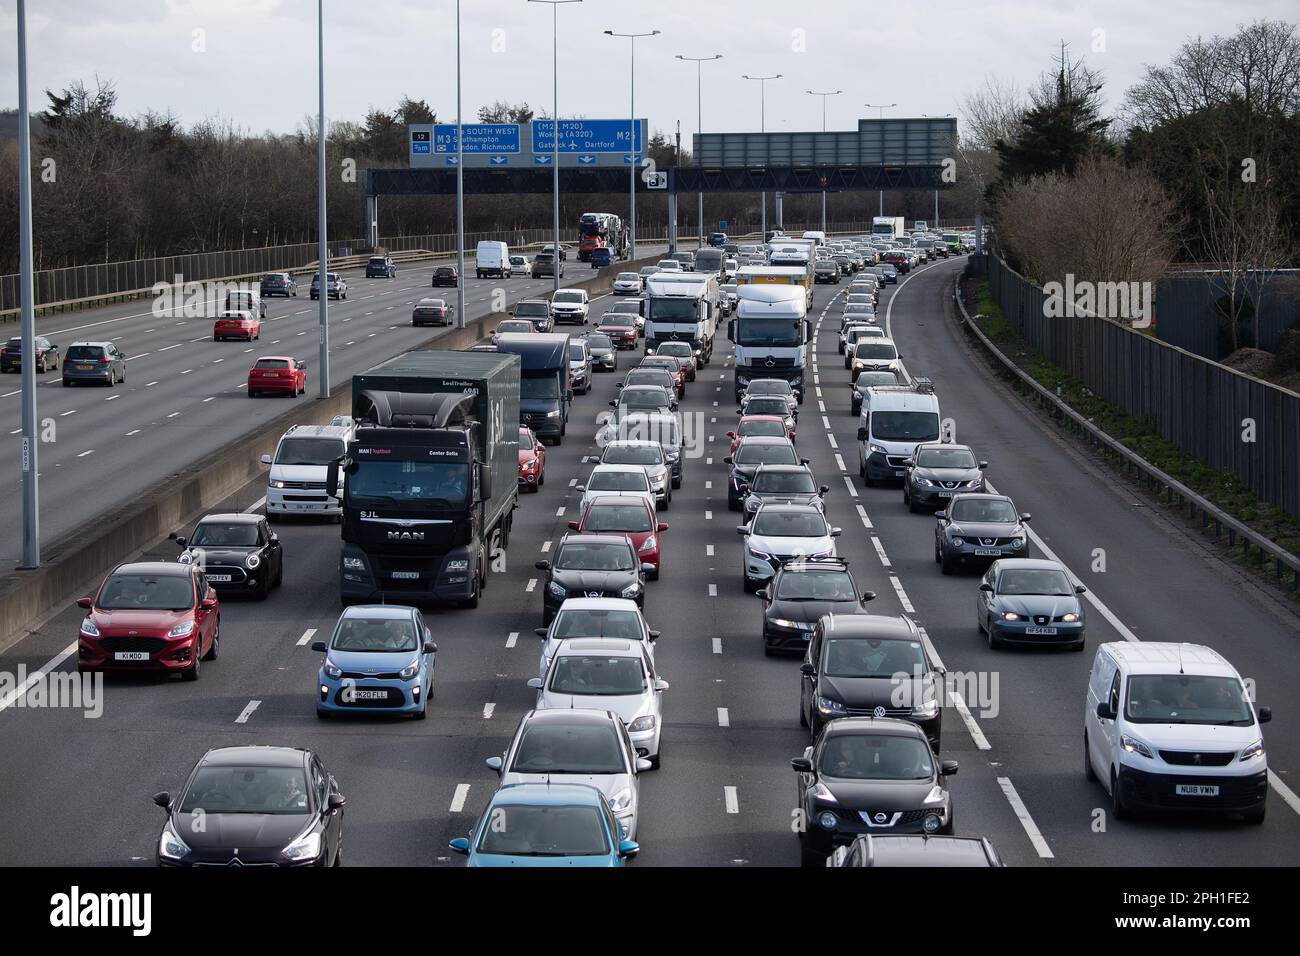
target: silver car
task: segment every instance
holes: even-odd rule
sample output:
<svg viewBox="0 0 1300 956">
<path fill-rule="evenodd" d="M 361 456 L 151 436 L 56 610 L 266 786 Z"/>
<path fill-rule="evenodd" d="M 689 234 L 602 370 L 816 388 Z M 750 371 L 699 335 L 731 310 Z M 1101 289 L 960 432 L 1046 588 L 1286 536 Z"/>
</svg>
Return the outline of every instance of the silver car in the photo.
<svg viewBox="0 0 1300 956">
<path fill-rule="evenodd" d="M 545 678 L 529 680 L 529 686 L 539 691 L 535 708 L 537 712 L 579 709 L 612 711 L 621 718 L 637 757 L 648 760 L 651 768 L 658 768 L 661 748 L 662 714 L 661 698 L 670 685 L 658 677 L 653 661 L 644 643 L 610 638 L 575 638 L 563 641 L 554 656 Z"/>
<path fill-rule="evenodd" d="M 561 605 L 549 627 L 535 628 L 535 633 L 544 640 L 540 655 L 538 677 L 544 677 L 558 648 L 565 639 L 584 637 L 622 639 L 641 642 L 647 647 L 652 662 L 655 655 L 655 643 L 661 632 L 649 628 L 639 607 L 634 600 L 601 597 L 597 598 L 568 598 Z"/>
<path fill-rule="evenodd" d="M 634 839 L 638 801 L 637 773 L 651 768 L 650 761 L 638 759 L 621 717 L 610 710 L 578 709 L 532 710 L 523 716 L 507 749 L 501 757 L 487 758 L 487 766 L 499 774 L 501 786 L 525 783 L 551 783 L 580 784 L 595 787 L 602 792 L 618 820 L 627 830 L 626 839 Z M 567 665 L 555 675 L 565 678 L 572 668 Z M 528 684 L 542 683 L 535 679 Z"/>
<path fill-rule="evenodd" d="M 782 562 L 794 558 L 836 557 L 835 538 L 841 534 L 841 529 L 829 525 L 821 509 L 810 504 L 762 504 L 755 515 L 751 524 L 738 526 L 736 531 L 746 538 L 742 564 L 743 587 L 748 593 L 756 590 L 773 577 Z"/>
<path fill-rule="evenodd" d="M 669 509 L 672 497 L 669 470 L 662 447 L 656 440 L 616 440 L 609 442 L 604 448 L 598 463 L 608 465 L 639 465 L 644 469 L 656 498 L 658 509 L 665 511 Z"/>
</svg>

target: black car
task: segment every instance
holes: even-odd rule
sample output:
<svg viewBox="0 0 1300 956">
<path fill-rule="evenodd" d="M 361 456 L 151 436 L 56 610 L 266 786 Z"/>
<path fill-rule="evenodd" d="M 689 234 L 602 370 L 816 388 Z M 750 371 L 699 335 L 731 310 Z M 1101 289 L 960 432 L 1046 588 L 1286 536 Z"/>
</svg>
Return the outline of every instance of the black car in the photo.
<svg viewBox="0 0 1300 956">
<path fill-rule="evenodd" d="M 736 449 L 734 455 L 725 457 L 723 461 L 730 469 L 728 480 L 728 509 L 734 511 L 740 510 L 751 480 L 760 465 L 807 465 L 809 460 L 799 458 L 792 443 L 786 437 L 770 436 L 753 436 L 742 439 Z"/>
<path fill-rule="evenodd" d="M 640 606 L 644 605 L 646 576 L 656 571 L 654 565 L 641 562 L 630 540 L 623 535 L 568 534 L 560 542 L 556 550 L 554 561 L 544 560 L 536 562 L 535 568 L 547 572 L 543 588 L 543 623 L 549 624 L 563 602 L 570 597 L 608 597 L 634 600 Z"/>
<path fill-rule="evenodd" d="M 264 299 L 274 296 L 296 297 L 298 285 L 296 279 L 288 272 L 265 273 L 260 282 L 260 297 Z"/>
<path fill-rule="evenodd" d="M 841 717 L 872 716 L 910 720 L 921 727 L 935 752 L 939 752 L 941 735 L 943 672 L 934 667 L 925 649 L 918 627 L 908 617 L 861 614 L 833 618 L 834 628 L 815 626 L 801 669 L 799 723 L 809 729 L 814 740 L 828 722 Z"/>
<path fill-rule="evenodd" d="M 986 491 L 985 470 L 989 462 L 977 460 L 970 446 L 935 442 L 917 444 L 912 456 L 904 461 L 903 501 L 913 513 L 945 506 L 950 499 L 961 493 L 982 493 Z"/>
<path fill-rule="evenodd" d="M 830 490 L 828 485 L 818 485 L 810 469 L 802 465 L 759 465 L 749 482 L 743 504 L 744 520 L 748 523 L 762 506 L 774 503 L 812 505 L 824 511 L 824 497 Z"/>
<path fill-rule="evenodd" d="M 960 564 L 986 565 L 999 558 L 1030 557 L 1030 545 L 1024 524 L 1030 520 L 1031 514 L 1017 512 L 1013 501 L 1007 496 L 971 493 L 955 495 L 948 503 L 946 509 L 935 513 L 936 518 L 934 560 L 941 565 L 942 574 L 951 574 Z"/>
<path fill-rule="evenodd" d="M 34 336 L 34 367 L 39 374 L 51 369 L 58 370 L 60 357 L 59 347 L 46 337 Z M 0 351 L 0 373 L 15 372 L 21 371 L 22 359 L 22 336 L 16 336 L 9 339 Z"/>
<path fill-rule="evenodd" d="M 283 576 L 283 550 L 277 534 L 269 530 L 264 514 L 226 513 L 208 515 L 199 520 L 189 538 L 176 536 L 175 542 L 184 549 L 178 560 L 183 563 L 197 563 L 203 568 L 211 585 L 219 591 L 226 590 L 237 593 L 250 593 L 264 600 L 272 588 L 281 585 Z"/>
<path fill-rule="evenodd" d="M 615 371 L 618 367 L 617 350 L 609 336 L 599 332 L 591 332 L 585 336 L 590 353 L 593 369 Z"/>
<path fill-rule="evenodd" d="M 822 866 L 834 848 L 867 833 L 951 833 L 953 825 L 952 803 L 945 779 L 958 771 L 957 761 L 937 761 L 923 731 L 915 723 L 889 718 L 851 717 L 836 719 L 827 724 L 813 746 L 790 762 L 797 775 L 801 854 L 803 866 Z"/>
<path fill-rule="evenodd" d="M 439 266 L 433 271 L 431 282 L 431 287 L 456 287 L 458 283 L 458 274 L 455 267 L 449 266 Z"/>
<path fill-rule="evenodd" d="M 921 835 L 889 835 L 883 836 L 867 834 L 856 837 L 850 844 L 836 848 L 825 863 L 829 867 L 884 867 L 888 868 L 939 867 L 1001 867 L 1005 866 L 987 838 Z"/>
<path fill-rule="evenodd" d="M 819 259 L 814 268 L 814 282 L 819 283 L 836 284 L 840 282 L 841 274 L 839 266 L 834 260 L 826 259 Z"/>
<path fill-rule="evenodd" d="M 780 651 L 804 654 L 813 632 L 823 615 L 848 615 L 865 613 L 864 605 L 875 598 L 874 591 L 858 592 L 846 560 L 841 558 L 808 558 L 784 562 L 775 572 L 770 584 L 754 593 L 764 601 L 763 616 L 763 638 L 765 655 L 771 656 Z"/>
<path fill-rule="evenodd" d="M 544 299 L 525 299 L 516 303 L 511 312 L 512 318 L 527 320 L 533 324 L 535 331 L 542 332 L 548 332 L 554 330 L 554 323 L 549 302 Z"/>
<path fill-rule="evenodd" d="M 156 794 L 152 800 L 169 815 L 156 846 L 157 863 L 162 866 L 337 866 L 342 863 L 343 797 L 333 776 L 326 771 L 318 755 L 304 749 L 272 746 L 240 746 L 208 750 L 196 765 L 176 798 L 165 791 Z"/>
</svg>

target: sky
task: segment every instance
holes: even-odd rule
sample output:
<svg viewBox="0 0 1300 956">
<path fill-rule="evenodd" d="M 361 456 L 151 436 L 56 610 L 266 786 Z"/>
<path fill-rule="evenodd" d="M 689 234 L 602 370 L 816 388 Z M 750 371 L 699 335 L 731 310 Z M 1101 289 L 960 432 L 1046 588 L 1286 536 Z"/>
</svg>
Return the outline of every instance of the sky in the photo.
<svg viewBox="0 0 1300 956">
<path fill-rule="evenodd" d="M 524 0 L 461 0 L 463 120 L 473 121 L 478 107 L 499 99 L 553 109 L 552 16 L 559 20 L 559 115 L 620 118 L 629 116 L 630 42 L 602 32 L 662 32 L 636 41 L 636 114 L 671 136 L 680 120 L 685 147 L 697 126 L 697 67 L 674 56 L 724 56 L 703 66 L 703 128 L 711 133 L 759 130 L 761 86 L 766 88 L 764 123 L 768 132 L 822 129 L 822 99 L 805 91 L 844 91 L 827 99 L 827 129 L 855 129 L 857 118 L 881 115 L 865 104 L 895 104 L 884 116 L 959 115 L 963 97 L 993 75 L 1027 88 L 1051 62 L 1061 40 L 1106 76 L 1106 104 L 1113 111 L 1147 64 L 1163 64 L 1188 37 L 1231 33 L 1237 24 L 1261 18 L 1296 20 L 1295 0 L 1162 0 L 1156 3 L 1043 0 L 1039 2 L 812 0 L 801 3 L 773 0 L 584 0 L 558 6 Z M 206 118 L 226 118 L 247 132 L 293 133 L 317 107 L 316 0 L 27 0 L 31 108 L 45 108 L 44 89 L 61 90 L 74 81 L 112 80 L 118 91 L 120 114 L 170 110 L 187 125 Z M 403 94 L 425 99 L 444 121 L 454 121 L 456 106 L 455 0 L 325 0 L 326 108 L 328 120 L 361 120 L 370 107 L 392 110 Z M 16 0 L 0 0 L 0 109 L 17 107 Z M 783 75 L 765 83 L 743 80 L 742 75 Z"/>
</svg>

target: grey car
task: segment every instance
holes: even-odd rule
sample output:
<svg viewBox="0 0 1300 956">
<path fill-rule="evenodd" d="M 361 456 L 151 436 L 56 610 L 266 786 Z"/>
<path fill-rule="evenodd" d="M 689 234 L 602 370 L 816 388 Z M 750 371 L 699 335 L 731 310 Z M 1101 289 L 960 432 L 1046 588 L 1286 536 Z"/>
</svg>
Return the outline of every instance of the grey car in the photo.
<svg viewBox="0 0 1300 956">
<path fill-rule="evenodd" d="M 106 341 L 94 342 L 83 341 L 74 343 L 69 347 L 63 363 L 62 383 L 65 388 L 75 383 L 90 382 L 112 386 L 118 382 L 125 383 L 127 357 L 114 343 Z"/>
<path fill-rule="evenodd" d="M 962 493 L 981 493 L 986 491 L 985 470 L 989 462 L 978 460 L 969 446 L 936 442 L 918 444 L 912 456 L 906 460 L 903 482 L 903 501 L 912 513 L 946 505 L 948 500 Z"/>
<path fill-rule="evenodd" d="M 1005 496 L 988 494 L 960 494 L 953 497 L 944 511 L 936 512 L 934 558 L 944 574 L 951 574 L 959 565 L 982 564 L 1005 557 L 1029 557 L 1030 549 L 1025 523 L 1032 517 L 1027 513 L 1018 513 L 1011 499 Z"/>
<path fill-rule="evenodd" d="M 805 465 L 760 464 L 749 483 L 743 505 L 745 521 L 749 522 L 764 504 L 790 504 L 811 505 L 824 511 L 824 496 L 830 491 L 827 485 L 818 485 L 810 469 Z"/>
<path fill-rule="evenodd" d="M 897 372 L 887 371 L 865 371 L 860 373 L 850 385 L 851 397 L 851 415 L 860 416 L 865 389 L 875 386 L 891 386 L 903 384 L 902 378 Z"/>
<path fill-rule="evenodd" d="M 612 341 L 607 335 L 597 332 L 593 332 L 585 336 L 589 351 L 593 370 L 617 370 L 618 366 L 617 351 Z"/>
<path fill-rule="evenodd" d="M 1007 644 L 1042 646 L 1065 646 L 1074 651 L 1082 651 L 1085 641 L 1085 615 L 1079 596 L 1087 590 L 1084 586 L 1074 584 L 1063 566 L 1056 561 L 1037 559 L 1003 559 L 995 561 L 986 573 L 977 593 L 976 603 L 977 625 L 986 635 L 991 649 Z"/>
</svg>

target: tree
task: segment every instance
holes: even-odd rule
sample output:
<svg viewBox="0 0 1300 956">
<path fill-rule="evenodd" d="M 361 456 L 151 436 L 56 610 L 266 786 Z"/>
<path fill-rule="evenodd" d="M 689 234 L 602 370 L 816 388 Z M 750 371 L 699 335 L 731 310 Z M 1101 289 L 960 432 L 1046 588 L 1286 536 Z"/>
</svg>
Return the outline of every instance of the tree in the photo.
<svg viewBox="0 0 1300 956">
<path fill-rule="evenodd" d="M 534 117 L 534 110 L 525 102 L 511 104 L 500 99 L 487 106 L 480 107 L 477 114 L 480 122 L 485 123 L 505 123 L 526 124 L 531 122 Z"/>
</svg>

